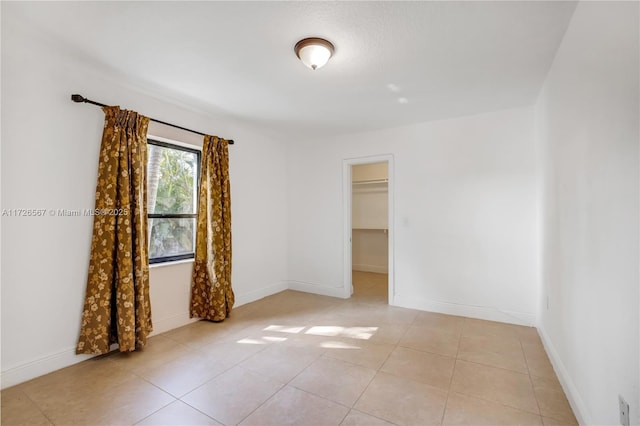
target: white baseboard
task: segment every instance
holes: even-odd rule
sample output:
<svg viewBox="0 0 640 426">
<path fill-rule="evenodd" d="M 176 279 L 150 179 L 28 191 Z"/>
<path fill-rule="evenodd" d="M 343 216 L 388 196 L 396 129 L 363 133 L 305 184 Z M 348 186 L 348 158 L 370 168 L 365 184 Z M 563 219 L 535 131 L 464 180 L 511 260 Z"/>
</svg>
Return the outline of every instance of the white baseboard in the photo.
<svg viewBox="0 0 640 426">
<path fill-rule="evenodd" d="M 393 303 L 396 306 L 446 314 L 500 322 L 519 325 L 532 326 L 536 325 L 536 318 L 535 314 L 510 311 L 489 307 L 483 307 L 422 299 L 405 297 L 400 295 L 395 295 Z"/>
<path fill-rule="evenodd" d="M 305 282 L 297 281 L 288 281 L 288 289 L 309 293 L 340 298 L 344 298 L 344 289 L 341 287 L 329 287 L 317 284 Z"/>
<path fill-rule="evenodd" d="M 581 425 L 595 424 L 592 420 L 586 405 L 566 369 L 548 335 L 542 326 L 537 327 L 542 340 L 543 344 L 552 364 L 556 374 L 559 380 L 576 417 L 577 421 Z"/>
<path fill-rule="evenodd" d="M 75 355 L 75 346 L 66 349 L 57 353 L 52 354 L 25 363 L 1 372 L 0 375 L 0 388 L 4 389 L 35 378 L 89 359 L 96 355 Z"/>
<path fill-rule="evenodd" d="M 379 265 L 357 264 L 353 264 L 352 267 L 353 270 L 358 271 L 366 272 L 381 273 L 385 274 L 388 273 L 388 265 L 382 265 L 384 266 Z"/>
<path fill-rule="evenodd" d="M 259 300 L 268 296 L 287 290 L 289 286 L 287 281 L 283 281 L 249 292 L 235 295 L 235 305 L 236 307 Z"/>
</svg>

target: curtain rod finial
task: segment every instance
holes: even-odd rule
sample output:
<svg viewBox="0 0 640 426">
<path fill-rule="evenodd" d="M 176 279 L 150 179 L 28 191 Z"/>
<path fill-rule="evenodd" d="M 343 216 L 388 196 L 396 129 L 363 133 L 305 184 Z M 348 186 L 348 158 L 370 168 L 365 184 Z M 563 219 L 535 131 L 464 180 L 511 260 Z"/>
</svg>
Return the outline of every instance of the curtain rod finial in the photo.
<svg viewBox="0 0 640 426">
<path fill-rule="evenodd" d="M 72 94 L 71 96 L 71 100 L 77 103 L 84 102 L 86 101 L 86 98 L 78 94 Z"/>
</svg>

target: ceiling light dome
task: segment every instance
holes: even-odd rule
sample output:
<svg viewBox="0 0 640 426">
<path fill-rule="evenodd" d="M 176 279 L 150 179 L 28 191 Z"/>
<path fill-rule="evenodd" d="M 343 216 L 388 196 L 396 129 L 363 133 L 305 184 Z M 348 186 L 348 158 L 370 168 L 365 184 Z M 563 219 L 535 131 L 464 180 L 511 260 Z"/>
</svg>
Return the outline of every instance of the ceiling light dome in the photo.
<svg viewBox="0 0 640 426">
<path fill-rule="evenodd" d="M 334 47 L 332 43 L 324 39 L 315 37 L 313 38 L 306 38 L 296 43 L 294 49 L 297 56 L 306 66 L 314 70 L 320 68 L 326 64 L 334 51 Z"/>
</svg>

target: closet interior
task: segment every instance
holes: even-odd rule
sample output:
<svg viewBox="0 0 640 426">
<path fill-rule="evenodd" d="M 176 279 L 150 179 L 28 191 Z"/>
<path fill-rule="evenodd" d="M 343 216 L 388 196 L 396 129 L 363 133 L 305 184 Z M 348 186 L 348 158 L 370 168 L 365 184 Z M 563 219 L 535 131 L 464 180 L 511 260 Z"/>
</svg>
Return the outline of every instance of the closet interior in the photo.
<svg viewBox="0 0 640 426">
<path fill-rule="evenodd" d="M 353 297 L 382 299 L 387 300 L 388 296 L 388 185 L 388 162 L 352 165 L 352 259 Z"/>
</svg>

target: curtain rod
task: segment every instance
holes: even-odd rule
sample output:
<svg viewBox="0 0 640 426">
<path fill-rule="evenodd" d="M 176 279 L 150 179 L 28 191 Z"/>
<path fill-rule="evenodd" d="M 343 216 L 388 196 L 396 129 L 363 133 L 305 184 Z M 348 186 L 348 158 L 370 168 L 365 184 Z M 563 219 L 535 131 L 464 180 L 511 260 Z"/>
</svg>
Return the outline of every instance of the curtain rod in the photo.
<svg viewBox="0 0 640 426">
<path fill-rule="evenodd" d="M 107 107 L 108 105 L 90 100 L 78 94 L 71 94 L 71 100 L 77 103 L 87 103 L 103 107 Z M 207 134 L 197 131 L 180 126 L 152 118 L 150 118 L 150 122 L 151 121 L 172 127 L 190 132 L 198 135 L 207 136 Z M 228 140 L 228 144 L 233 145 L 235 141 L 231 140 Z"/>
</svg>

